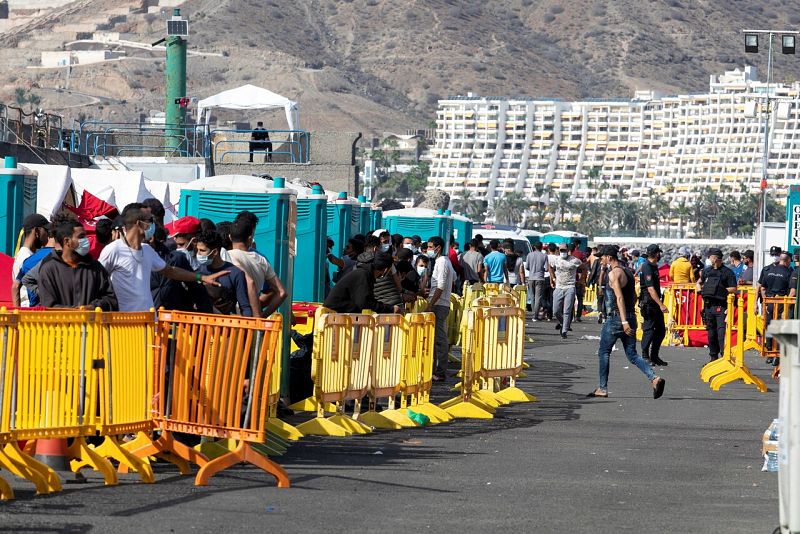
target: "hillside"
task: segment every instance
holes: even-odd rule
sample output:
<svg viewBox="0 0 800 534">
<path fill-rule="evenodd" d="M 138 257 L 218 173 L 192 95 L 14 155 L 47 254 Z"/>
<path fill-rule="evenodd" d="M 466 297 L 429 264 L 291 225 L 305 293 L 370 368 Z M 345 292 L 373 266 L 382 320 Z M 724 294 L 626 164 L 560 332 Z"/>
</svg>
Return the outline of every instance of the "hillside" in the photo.
<svg viewBox="0 0 800 534">
<path fill-rule="evenodd" d="M 572 99 L 588 97 L 629 97 L 636 88 L 655 88 L 670 92 L 705 91 L 709 75 L 748 62 L 765 71 L 767 54 L 744 55 L 740 30 L 746 26 L 762 28 L 797 28 L 800 18 L 792 4 L 774 0 L 616 0 L 612 2 L 581 0 L 549 1 L 517 0 L 193 0 L 183 5 L 183 14 L 190 19 L 190 49 L 223 52 L 226 57 L 190 57 L 188 94 L 201 97 L 246 83 L 260 85 L 299 101 L 303 127 L 325 130 L 338 129 L 376 132 L 423 128 L 434 118 L 437 98 L 457 94 L 520 95 Z M 41 50 L 59 50 L 73 29 L 92 21 L 113 20 L 102 29 L 123 33 L 125 38 L 148 43 L 162 37 L 164 15 L 135 13 L 142 0 L 80 0 L 61 9 L 65 13 L 11 39 L 1 39 L 0 99 L 12 103 L 15 87 L 29 88 L 43 99 L 44 106 L 70 116 L 135 117 L 162 107 L 163 54 L 128 50 L 138 58 L 72 68 L 68 93 L 58 90 L 66 85 L 64 69 L 24 69 L 39 64 Z M 777 80 L 795 79 L 800 71 L 800 58 L 777 54 L 775 68 Z"/>
</svg>

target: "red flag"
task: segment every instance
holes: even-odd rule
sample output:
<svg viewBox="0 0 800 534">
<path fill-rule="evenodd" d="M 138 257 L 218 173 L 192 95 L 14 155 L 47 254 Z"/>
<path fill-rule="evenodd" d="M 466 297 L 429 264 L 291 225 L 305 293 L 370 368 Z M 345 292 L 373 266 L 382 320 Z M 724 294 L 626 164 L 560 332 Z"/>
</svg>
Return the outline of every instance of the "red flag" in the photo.
<svg viewBox="0 0 800 534">
<path fill-rule="evenodd" d="M 108 218 L 115 218 L 118 214 L 117 209 L 112 205 L 91 194 L 88 190 L 84 190 L 82 196 L 80 203 L 77 207 L 70 206 L 65 204 L 65 207 L 77 215 L 79 221 L 86 227 L 93 230 L 97 218 L 104 216 Z"/>
</svg>

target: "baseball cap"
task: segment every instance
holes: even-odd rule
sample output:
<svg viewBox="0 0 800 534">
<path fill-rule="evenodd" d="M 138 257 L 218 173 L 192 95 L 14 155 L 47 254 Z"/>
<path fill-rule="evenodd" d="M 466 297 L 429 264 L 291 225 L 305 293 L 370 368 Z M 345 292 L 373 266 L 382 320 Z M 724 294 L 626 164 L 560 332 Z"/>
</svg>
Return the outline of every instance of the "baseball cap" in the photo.
<svg viewBox="0 0 800 534">
<path fill-rule="evenodd" d="M 663 250 L 656 244 L 652 244 L 648 246 L 646 250 L 646 254 L 649 256 L 659 253 L 663 253 Z"/>
<path fill-rule="evenodd" d="M 710 248 L 708 251 L 708 256 L 715 256 L 722 259 L 723 255 L 721 249 L 717 248 Z"/>
<path fill-rule="evenodd" d="M 618 246 L 614 245 L 606 245 L 600 248 L 600 256 L 610 256 L 616 258 L 618 257 L 620 250 Z"/>
<path fill-rule="evenodd" d="M 770 255 L 779 255 L 783 252 L 781 247 L 779 246 L 772 246 L 770 249 Z"/>
<path fill-rule="evenodd" d="M 35 228 L 43 228 L 47 229 L 50 223 L 47 218 L 38 213 L 34 213 L 27 216 L 23 221 L 23 229 L 27 232 Z"/>
<path fill-rule="evenodd" d="M 164 225 L 170 237 L 181 234 L 195 234 L 200 232 L 201 226 L 198 218 L 191 216 L 186 216 L 177 219 L 170 224 Z"/>
<path fill-rule="evenodd" d="M 678 250 L 678 254 L 681 256 L 685 257 L 689 257 L 691 254 L 691 252 L 689 248 L 685 246 L 681 246 Z"/>
</svg>

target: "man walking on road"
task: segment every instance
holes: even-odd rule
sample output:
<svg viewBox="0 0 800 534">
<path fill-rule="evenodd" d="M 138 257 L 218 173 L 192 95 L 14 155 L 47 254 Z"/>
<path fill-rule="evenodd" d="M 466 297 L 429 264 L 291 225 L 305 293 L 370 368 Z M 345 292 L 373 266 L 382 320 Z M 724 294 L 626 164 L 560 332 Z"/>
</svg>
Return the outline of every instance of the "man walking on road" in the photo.
<svg viewBox="0 0 800 534">
<path fill-rule="evenodd" d="M 562 339 L 567 339 L 567 333 L 570 329 L 575 301 L 577 278 L 578 274 L 582 274 L 582 261 L 570 255 L 566 244 L 561 244 L 560 249 L 560 255 L 550 267 L 551 286 L 554 290 L 553 295 L 553 313 L 557 321 L 556 330 L 560 330 Z"/>
<path fill-rule="evenodd" d="M 434 347 L 435 357 L 435 367 L 432 381 L 440 382 L 445 380 L 448 361 L 449 348 L 447 326 L 447 320 L 450 310 L 451 293 L 455 278 L 455 272 L 448 258 L 444 254 L 444 242 L 440 236 L 433 236 L 428 240 L 427 255 L 434 262 L 431 279 L 431 293 L 426 310 L 434 313 L 436 322 Z"/>
<path fill-rule="evenodd" d="M 492 239 L 490 242 L 490 247 L 491 251 L 484 259 L 484 263 L 486 270 L 486 281 L 490 283 L 503 283 L 507 282 L 506 263 L 507 262 L 505 254 L 499 251 L 500 244 L 498 240 Z"/>
<path fill-rule="evenodd" d="M 709 361 L 713 361 L 719 358 L 724 349 L 725 334 L 726 330 L 727 302 L 728 294 L 735 294 L 737 287 L 736 277 L 733 272 L 727 267 L 723 265 L 723 255 L 721 250 L 713 247 L 709 252 L 709 258 L 712 265 L 703 270 L 696 286 L 696 291 L 702 295 L 704 304 L 703 316 L 708 336 Z"/>
<path fill-rule="evenodd" d="M 652 244 L 646 248 L 646 261 L 640 272 L 640 306 L 643 322 L 642 354 L 644 359 L 649 361 L 654 365 L 667 367 L 668 363 L 660 359 L 659 354 L 660 348 L 666 333 L 664 314 L 668 311 L 662 300 L 659 276 L 658 263 L 661 258 L 662 251 L 658 245 Z"/>
<path fill-rule="evenodd" d="M 525 261 L 525 267 L 529 271 L 528 288 L 528 293 L 531 300 L 532 322 L 538 321 L 539 313 L 542 307 L 543 295 L 545 288 L 545 275 L 546 267 L 548 262 L 547 255 L 542 252 L 542 243 L 535 243 L 533 251 L 528 254 Z"/>
<path fill-rule="evenodd" d="M 599 366 L 599 386 L 587 397 L 608 397 L 607 385 L 609 373 L 609 360 L 612 349 L 617 340 L 621 340 L 628 360 L 645 374 L 653 389 L 653 396 L 656 400 L 664 394 L 665 380 L 655 375 L 651 367 L 636 351 L 636 318 L 633 307 L 635 303 L 635 285 L 633 272 L 621 265 L 618 258 L 619 248 L 613 245 L 606 245 L 601 251 L 601 259 L 609 268 L 606 296 L 608 311 L 608 317 L 603 326 L 598 350 Z"/>
</svg>

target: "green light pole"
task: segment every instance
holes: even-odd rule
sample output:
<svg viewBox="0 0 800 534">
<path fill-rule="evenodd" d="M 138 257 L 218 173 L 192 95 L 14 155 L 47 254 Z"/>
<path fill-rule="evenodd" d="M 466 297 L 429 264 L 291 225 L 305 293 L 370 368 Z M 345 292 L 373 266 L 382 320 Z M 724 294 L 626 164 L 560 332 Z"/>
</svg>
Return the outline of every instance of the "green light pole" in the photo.
<svg viewBox="0 0 800 534">
<path fill-rule="evenodd" d="M 185 148 L 182 142 L 185 136 L 186 109 L 185 105 L 186 89 L 186 67 L 187 49 L 188 21 L 180 18 L 180 9 L 175 8 L 173 12 L 173 18 L 167 21 L 166 55 L 165 78 L 165 148 L 169 149 L 166 154 L 183 153 Z"/>
</svg>

